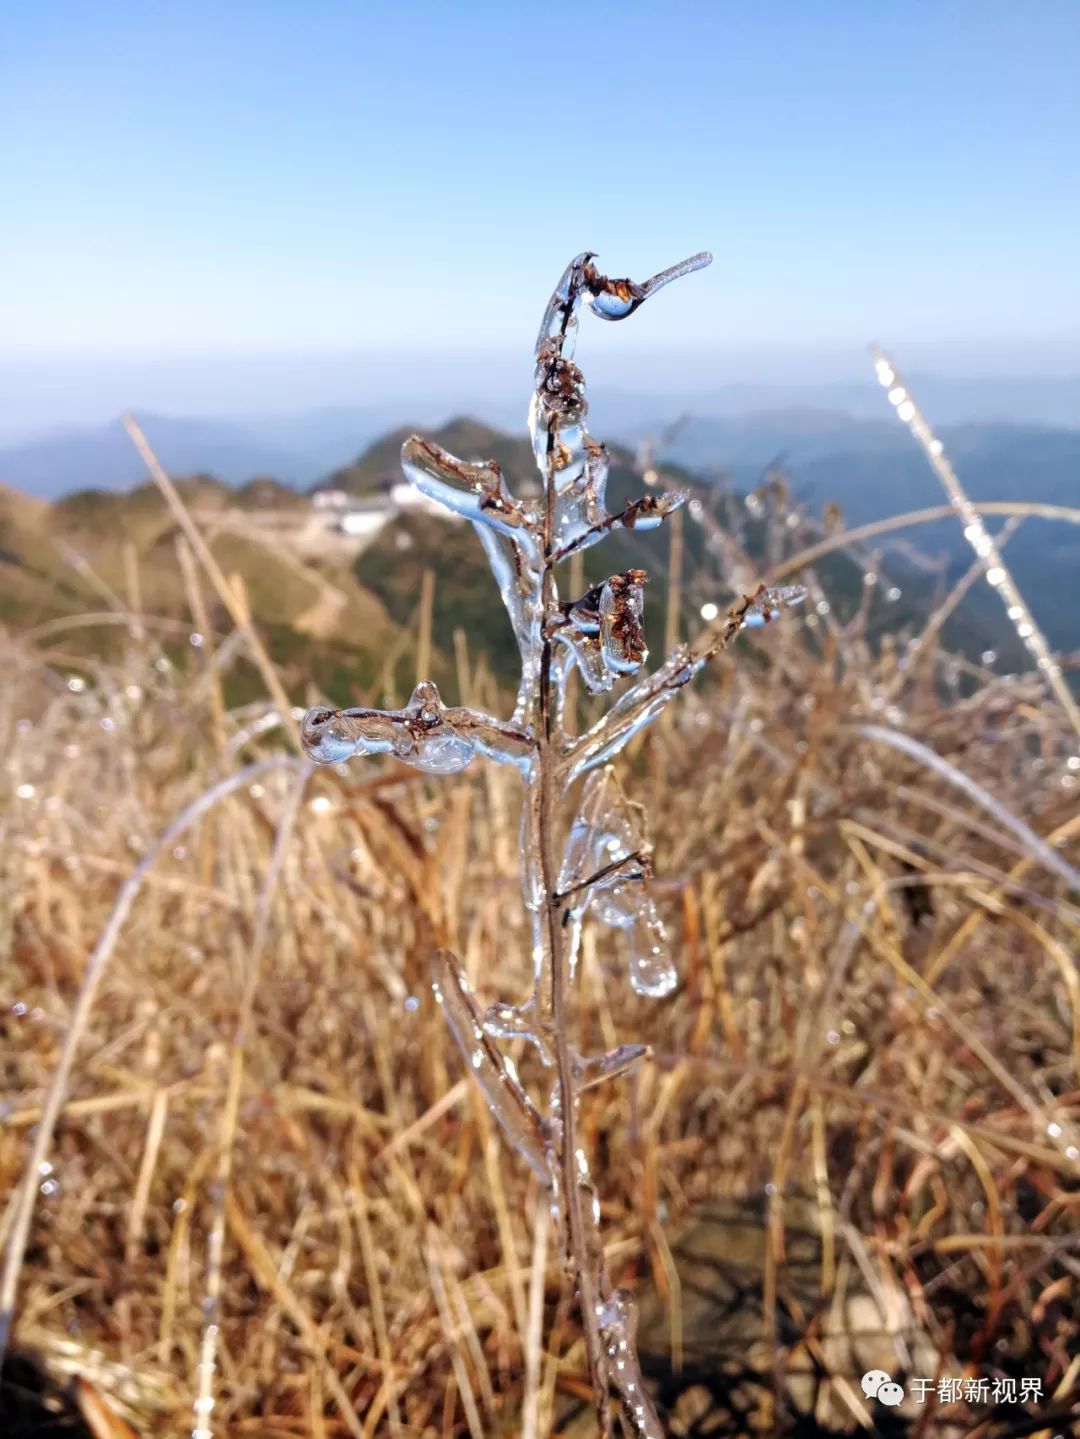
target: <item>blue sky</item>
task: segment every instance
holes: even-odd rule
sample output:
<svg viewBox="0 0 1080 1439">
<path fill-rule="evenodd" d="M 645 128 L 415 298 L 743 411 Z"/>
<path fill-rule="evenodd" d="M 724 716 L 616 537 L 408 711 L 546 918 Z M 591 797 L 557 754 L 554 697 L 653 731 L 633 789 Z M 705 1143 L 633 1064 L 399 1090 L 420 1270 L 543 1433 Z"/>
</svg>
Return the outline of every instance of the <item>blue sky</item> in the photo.
<svg viewBox="0 0 1080 1439">
<path fill-rule="evenodd" d="M 0 351 L 7 357 L 98 356 L 291 355 L 340 351 L 505 351 L 530 341 L 546 291 L 572 253 L 592 247 L 612 272 L 643 276 L 696 249 L 712 248 L 717 263 L 635 316 L 634 349 L 854 352 L 875 337 L 919 350 L 1057 367 L 1074 362 L 1080 323 L 1080 5 L 1073 3 L 721 3 L 413 3 L 117 3 L 39 3 L 5 8 L 0 49 L 0 190 L 4 205 Z"/>
</svg>

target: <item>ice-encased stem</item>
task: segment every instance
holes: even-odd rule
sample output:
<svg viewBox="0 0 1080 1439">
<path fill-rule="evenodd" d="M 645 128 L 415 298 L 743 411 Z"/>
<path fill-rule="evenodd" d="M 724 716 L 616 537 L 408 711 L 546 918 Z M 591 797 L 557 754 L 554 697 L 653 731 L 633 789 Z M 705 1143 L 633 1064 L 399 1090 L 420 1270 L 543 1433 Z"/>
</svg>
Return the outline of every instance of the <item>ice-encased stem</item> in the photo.
<svg viewBox="0 0 1080 1439">
<path fill-rule="evenodd" d="M 656 997 L 669 993 L 678 979 L 666 953 L 662 923 L 647 889 L 650 866 L 645 830 L 622 795 L 612 814 L 591 814 L 582 868 L 561 850 L 556 803 L 575 780 L 616 754 L 744 626 L 764 622 L 803 595 L 796 587 L 758 591 L 737 601 L 723 621 L 674 652 L 655 673 L 637 680 L 590 731 L 571 739 L 564 726 L 567 681 L 576 666 L 590 692 L 603 693 L 644 665 L 643 570 L 614 574 L 568 604 L 559 603 L 555 569 L 565 558 L 599 542 L 617 527 L 648 529 L 660 523 L 685 495 L 643 496 L 613 516 L 606 511 L 607 452 L 586 430 L 585 381 L 571 354 L 582 300 L 605 321 L 625 319 L 662 286 L 709 263 L 702 253 L 642 283 L 600 275 L 585 252 L 568 265 L 545 311 L 535 353 L 535 389 L 529 416 L 533 453 L 543 481 L 543 502 L 516 500 L 495 463 L 462 461 L 415 435 L 403 445 L 402 467 L 421 493 L 472 522 L 486 550 L 521 653 L 522 669 L 516 707 L 509 723 L 470 709 L 445 706 L 433 682 L 422 681 L 401 711 L 311 709 L 302 726 L 304 749 L 321 763 L 337 763 L 353 755 L 387 753 L 427 773 L 455 774 L 478 756 L 516 766 L 525 784 L 522 820 L 522 893 L 531 924 L 534 989 L 524 1005 L 495 1003 L 482 1016 L 454 957 L 441 950 L 433 960 L 433 984 L 456 1041 L 510 1143 L 546 1182 L 564 1236 L 568 1269 L 577 1293 L 598 1425 L 605 1439 L 613 1433 L 609 1398 L 619 1397 L 623 1425 L 632 1439 L 656 1439 L 663 1432 L 643 1386 L 633 1351 L 634 1308 L 629 1297 L 614 1290 L 604 1264 L 597 1195 L 577 1139 L 577 1104 L 583 1090 L 624 1073 L 646 1056 L 644 1045 L 621 1045 L 605 1055 L 583 1057 L 570 1047 L 569 999 L 582 917 L 591 905 L 599 919 L 624 931 L 631 946 L 631 979 L 637 992 Z M 495 1040 L 529 1040 L 554 1074 L 547 1112 L 541 1117 Z"/>
<path fill-rule="evenodd" d="M 539 1020 L 550 1003 L 551 1032 L 556 1070 L 556 1104 L 561 1122 L 557 1138 L 558 1190 L 561 1196 L 566 1237 L 568 1241 L 598 1419 L 604 1439 L 611 1434 L 608 1373 L 598 1316 L 600 1301 L 579 1193 L 575 1135 L 577 1099 L 566 1012 L 567 989 L 566 958 L 555 850 L 554 789 L 560 754 L 556 747 L 558 702 L 553 692 L 556 664 L 553 640 L 545 633 L 542 644 L 538 678 L 537 749 L 527 780 L 526 805 L 535 814 L 539 864 L 544 900 L 538 933 L 539 985 L 536 997 Z M 558 600 L 553 553 L 556 497 L 555 458 L 559 427 L 556 412 L 546 412 L 547 435 L 541 590 L 541 609 L 544 616 L 555 614 Z M 557 330 L 559 357 L 574 322 L 577 296 L 566 296 Z M 539 348 L 551 340 L 551 306 Z"/>
</svg>

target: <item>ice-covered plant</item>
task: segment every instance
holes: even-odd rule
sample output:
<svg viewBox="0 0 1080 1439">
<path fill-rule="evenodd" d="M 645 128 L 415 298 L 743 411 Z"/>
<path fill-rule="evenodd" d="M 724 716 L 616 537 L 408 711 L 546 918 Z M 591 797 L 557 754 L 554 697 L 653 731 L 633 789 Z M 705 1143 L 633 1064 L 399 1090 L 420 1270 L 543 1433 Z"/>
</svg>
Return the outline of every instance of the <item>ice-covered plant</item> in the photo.
<svg viewBox="0 0 1080 1439">
<path fill-rule="evenodd" d="M 581 301 L 603 320 L 624 320 L 667 283 L 708 265 L 711 256 L 700 253 L 642 283 L 602 276 L 586 252 L 569 264 L 546 307 L 535 351 L 535 386 L 528 423 L 543 486 L 541 499 L 516 499 L 495 462 L 468 463 L 415 436 L 402 449 L 403 471 L 424 495 L 471 520 L 486 550 L 521 653 L 521 676 L 515 708 L 508 721 L 444 703 L 434 683 L 422 682 L 401 711 L 314 708 L 302 721 L 303 746 L 315 760 L 334 764 L 355 755 L 388 754 L 429 773 L 458 773 L 478 755 L 516 767 L 523 779 L 522 888 L 531 924 L 533 987 L 525 1001 L 480 1008 L 456 958 L 444 949 L 433 958 L 433 989 L 464 1057 L 510 1143 L 533 1169 L 549 1194 L 577 1294 L 600 1430 L 610 1436 L 612 1396 L 630 1436 L 660 1436 L 661 1428 L 641 1380 L 634 1349 L 635 1307 L 629 1294 L 614 1288 L 605 1267 L 598 1228 L 599 1204 L 576 1132 L 579 1097 L 586 1088 L 624 1073 L 648 1054 L 643 1045 L 626 1044 L 604 1055 L 579 1055 L 571 1043 L 570 1007 L 582 925 L 587 916 L 626 933 L 631 986 L 641 995 L 664 996 L 678 983 L 661 919 L 650 893 L 651 861 L 644 816 L 624 795 L 609 762 L 744 626 L 762 622 L 803 594 L 796 587 L 745 594 L 720 621 L 677 649 L 651 674 L 640 675 L 647 654 L 643 624 L 644 571 L 631 568 L 565 601 L 559 595 L 556 570 L 572 555 L 598 543 L 617 528 L 653 529 L 686 498 L 678 493 L 649 494 L 610 514 L 605 504 L 608 452 L 587 433 L 584 377 L 572 357 Z M 582 734 L 570 734 L 564 721 L 567 681 L 575 667 L 591 694 L 605 693 L 638 674 L 600 719 Z M 545 1106 L 533 1103 L 503 1046 L 516 1038 L 533 1043 L 551 1077 Z"/>
</svg>

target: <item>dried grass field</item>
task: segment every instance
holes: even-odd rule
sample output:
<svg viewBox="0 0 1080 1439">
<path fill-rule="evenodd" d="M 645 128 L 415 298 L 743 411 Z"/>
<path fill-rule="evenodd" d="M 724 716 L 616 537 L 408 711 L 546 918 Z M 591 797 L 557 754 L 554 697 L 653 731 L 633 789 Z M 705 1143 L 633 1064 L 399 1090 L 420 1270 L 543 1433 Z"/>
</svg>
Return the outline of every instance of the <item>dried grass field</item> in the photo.
<svg viewBox="0 0 1080 1439">
<path fill-rule="evenodd" d="M 315 769 L 297 755 L 293 702 L 244 619 L 192 565 L 190 627 L 206 634 L 184 661 L 166 656 L 154 618 L 117 609 L 126 639 L 111 659 L 73 666 L 63 635 L 3 637 L 0 808 L 0 1236 L 8 1255 L 2 1300 L 14 1322 L 3 1400 L 4 1434 L 184 1436 L 203 1423 L 228 1436 L 583 1436 L 595 1432 L 582 1348 L 543 1192 L 502 1140 L 436 1009 L 427 974 L 433 948 L 454 948 L 483 1001 L 521 997 L 531 968 L 519 890 L 519 776 L 488 767 L 434 780 L 386 759 Z M 627 753 L 625 787 L 652 817 L 657 899 L 673 942 L 681 981 L 668 999 L 644 1001 L 629 990 L 618 935 L 585 929 L 578 1049 L 642 1038 L 654 1053 L 640 1071 L 583 1095 L 580 1126 L 600 1195 L 610 1271 L 640 1296 L 642 1365 L 672 1436 L 876 1433 L 1003 1435 L 1074 1433 L 1080 1412 L 1080 1066 L 1078 737 L 1038 671 L 1010 678 L 945 653 L 932 618 L 923 635 L 870 636 L 864 607 L 845 619 L 812 611 L 745 638 Z M 872 1366 L 900 1376 L 1038 1377 L 1040 1402 L 971 1407 L 962 1397 L 872 1413 L 858 1380 Z M 253 654 L 267 686 L 266 704 L 229 709 L 223 684 L 238 654 Z M 456 656 L 461 702 L 500 702 L 466 643 Z M 526 1087 L 538 1083 L 536 1057 L 517 1058 Z"/>
</svg>

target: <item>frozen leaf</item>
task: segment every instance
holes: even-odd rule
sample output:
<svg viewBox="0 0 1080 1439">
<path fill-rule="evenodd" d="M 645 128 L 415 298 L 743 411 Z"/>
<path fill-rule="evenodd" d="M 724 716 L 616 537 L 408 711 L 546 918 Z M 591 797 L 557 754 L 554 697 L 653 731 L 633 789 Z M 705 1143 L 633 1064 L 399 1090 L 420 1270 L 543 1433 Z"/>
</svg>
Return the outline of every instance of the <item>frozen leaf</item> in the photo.
<svg viewBox="0 0 1080 1439">
<path fill-rule="evenodd" d="M 629 279 L 612 279 L 599 275 L 591 264 L 586 264 L 584 271 L 585 282 L 592 296 L 590 307 L 593 313 L 606 320 L 621 320 L 632 314 L 653 294 L 674 280 L 704 268 L 711 263 L 712 255 L 707 252 L 700 252 L 639 284 Z"/>
<path fill-rule="evenodd" d="M 636 993 L 659 998 L 673 990 L 678 978 L 668 952 L 664 928 L 647 888 L 651 870 L 643 811 L 628 801 L 611 768 L 590 774 L 566 844 L 559 882 L 567 914 L 576 927 L 586 914 L 628 935 L 630 981 Z M 572 948 L 576 948 L 576 929 L 572 936 Z"/>
<path fill-rule="evenodd" d="M 658 495 L 646 495 L 634 501 L 627 501 L 623 510 L 613 514 L 604 514 L 586 525 L 582 517 L 576 517 L 580 522 L 556 530 L 557 546 L 555 560 L 561 561 L 596 544 L 612 531 L 620 527 L 647 531 L 658 527 L 668 515 L 685 503 L 689 493 L 685 491 L 668 491 Z"/>
<path fill-rule="evenodd" d="M 575 602 L 562 608 L 565 622 L 556 635 L 573 652 L 589 692 L 600 693 L 609 690 L 618 677 L 638 670 L 647 654 L 643 622 L 643 589 L 647 576 L 643 570 L 629 570 L 596 586 Z"/>
<path fill-rule="evenodd" d="M 306 754 L 317 763 L 339 763 L 355 755 L 391 754 L 411 766 L 432 773 L 455 773 L 466 767 L 477 753 L 522 767 L 531 757 L 532 747 L 529 734 L 472 709 L 445 707 L 433 682 L 423 681 L 417 686 L 406 708 L 395 712 L 357 708 L 339 711 L 317 706 L 307 712 L 301 724 L 301 738 Z"/>
<path fill-rule="evenodd" d="M 576 312 L 585 289 L 585 271 L 593 257 L 592 252 L 583 252 L 567 266 L 546 307 L 534 352 L 538 355 L 545 343 L 552 341 L 560 342 L 568 357 L 572 354 L 573 332 L 576 328 Z"/>
<path fill-rule="evenodd" d="M 646 495 L 635 501 L 628 503 L 625 511 L 620 517 L 620 521 L 625 527 L 646 531 L 657 528 L 665 517 L 685 503 L 688 498 L 689 492 L 685 490 L 671 490 L 655 495 Z"/>
<path fill-rule="evenodd" d="M 632 673 L 640 668 L 648 652 L 645 642 L 643 618 L 643 586 L 646 580 L 645 571 L 637 569 L 612 577 L 603 586 L 599 607 L 601 644 L 605 664 L 618 674 Z"/>
<path fill-rule="evenodd" d="M 517 501 L 510 495 L 498 464 L 494 461 L 478 464 L 463 462 L 438 446 L 417 436 L 412 436 L 402 446 L 402 467 L 409 480 L 424 495 L 477 524 L 484 524 L 516 537 L 523 545 L 537 551 L 536 531 L 539 521 L 534 506 Z"/>
<path fill-rule="evenodd" d="M 474 464 L 463 461 L 430 442 L 413 435 L 402 446 L 402 466 L 409 479 L 423 494 L 471 521 L 483 545 L 522 656 L 522 675 L 513 723 L 523 724 L 535 692 L 541 643 L 541 577 L 542 567 L 541 518 L 535 505 L 512 498 L 496 461 Z"/>
</svg>

